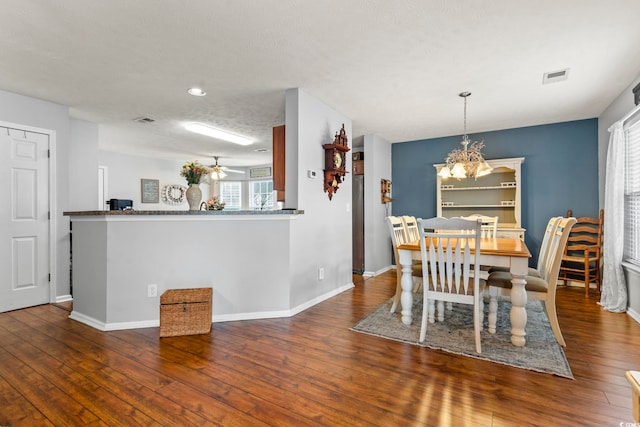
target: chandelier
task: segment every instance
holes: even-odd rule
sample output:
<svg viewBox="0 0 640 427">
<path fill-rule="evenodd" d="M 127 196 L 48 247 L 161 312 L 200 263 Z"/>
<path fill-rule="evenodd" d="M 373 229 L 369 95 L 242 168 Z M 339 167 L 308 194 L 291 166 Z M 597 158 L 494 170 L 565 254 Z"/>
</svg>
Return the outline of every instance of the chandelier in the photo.
<svg viewBox="0 0 640 427">
<path fill-rule="evenodd" d="M 463 148 L 454 149 L 448 154 L 445 160 L 445 166 L 439 171 L 439 176 L 445 179 L 451 177 L 461 179 L 469 177 L 474 178 L 485 176 L 491 173 L 492 168 L 486 161 L 483 156 L 481 151 L 484 146 L 484 141 L 479 141 L 471 142 L 467 134 L 466 127 L 466 113 L 467 97 L 472 94 L 469 92 L 462 92 L 458 95 L 464 99 L 464 134 L 462 138 L 461 144 Z"/>
</svg>

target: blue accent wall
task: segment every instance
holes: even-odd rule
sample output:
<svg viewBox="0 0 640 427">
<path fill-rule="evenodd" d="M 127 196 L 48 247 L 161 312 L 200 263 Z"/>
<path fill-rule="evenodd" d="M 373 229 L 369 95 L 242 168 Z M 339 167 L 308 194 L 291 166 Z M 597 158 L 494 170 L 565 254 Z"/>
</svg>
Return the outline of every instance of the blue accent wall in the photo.
<svg viewBox="0 0 640 427">
<path fill-rule="evenodd" d="M 597 216 L 599 208 L 598 201 L 598 122 L 596 118 L 576 121 L 480 133 L 469 135 L 472 141 L 484 140 L 485 144 L 483 151 L 487 159 L 524 157 L 521 180 L 522 212 L 522 227 L 526 229 L 525 240 L 533 256 L 529 265 L 536 265 L 538 251 L 547 222 L 552 216 L 565 215 L 568 208 L 572 209 L 574 216 Z M 446 156 L 452 149 L 460 147 L 461 136 L 456 136 L 397 143 L 392 144 L 392 179 L 393 215 L 410 215 L 421 218 L 428 218 L 436 215 L 436 171 L 432 164 L 443 163 Z"/>
</svg>

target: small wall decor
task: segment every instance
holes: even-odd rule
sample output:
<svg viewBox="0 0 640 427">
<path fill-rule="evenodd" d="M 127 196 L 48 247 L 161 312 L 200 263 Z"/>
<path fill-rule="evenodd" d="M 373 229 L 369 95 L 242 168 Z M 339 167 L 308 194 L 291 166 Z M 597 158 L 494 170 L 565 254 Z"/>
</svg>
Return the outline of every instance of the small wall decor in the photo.
<svg viewBox="0 0 640 427">
<path fill-rule="evenodd" d="M 386 179 L 381 179 L 381 203 L 383 204 L 388 203 L 393 201 L 394 200 L 390 197 L 391 189 L 391 181 Z"/>
<path fill-rule="evenodd" d="M 178 205 L 184 203 L 186 198 L 186 193 L 187 187 L 181 185 L 175 184 L 163 186 L 162 194 L 162 198 L 164 203 L 171 205 Z"/>
<path fill-rule="evenodd" d="M 336 134 L 334 140 L 331 144 L 322 144 L 325 151 L 324 187 L 324 192 L 327 192 L 330 200 L 335 192 L 337 192 L 339 186 L 347 172 L 346 169 L 346 153 L 350 150 L 348 146 L 348 139 L 343 123 L 342 128 Z"/>
<path fill-rule="evenodd" d="M 271 167 L 259 167 L 257 168 L 251 168 L 250 171 L 250 178 L 254 179 L 256 178 L 260 178 L 271 177 L 272 172 L 271 171 Z"/>
<path fill-rule="evenodd" d="M 141 179 L 141 203 L 159 203 L 159 180 L 155 179 Z"/>
</svg>

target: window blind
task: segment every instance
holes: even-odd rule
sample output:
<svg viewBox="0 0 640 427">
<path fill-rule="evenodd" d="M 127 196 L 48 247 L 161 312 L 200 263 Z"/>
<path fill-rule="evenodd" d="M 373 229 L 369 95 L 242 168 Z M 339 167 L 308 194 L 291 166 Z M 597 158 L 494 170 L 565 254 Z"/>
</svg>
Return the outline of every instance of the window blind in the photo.
<svg viewBox="0 0 640 427">
<path fill-rule="evenodd" d="M 225 210 L 241 210 L 241 197 L 242 193 L 241 188 L 241 182 L 237 181 L 220 181 L 220 197 L 223 202 L 225 202 Z"/>
<path fill-rule="evenodd" d="M 624 208 L 625 224 L 625 243 L 624 256 L 626 260 L 640 264 L 640 120 L 637 120 L 625 127 L 625 204 Z"/>
<path fill-rule="evenodd" d="M 249 203 L 251 208 L 258 209 L 272 209 L 273 205 L 273 180 L 264 180 L 262 181 L 251 181 L 250 186 L 250 198 Z"/>
</svg>

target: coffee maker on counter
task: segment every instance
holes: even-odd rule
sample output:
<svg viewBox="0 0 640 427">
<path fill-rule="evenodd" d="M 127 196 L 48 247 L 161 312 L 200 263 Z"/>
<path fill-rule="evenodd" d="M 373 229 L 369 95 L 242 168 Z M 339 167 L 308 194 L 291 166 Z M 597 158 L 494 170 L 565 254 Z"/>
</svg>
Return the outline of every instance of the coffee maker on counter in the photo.
<svg viewBox="0 0 640 427">
<path fill-rule="evenodd" d="M 111 199 L 105 203 L 109 205 L 109 210 L 132 210 L 133 208 L 133 204 L 132 200 L 126 199 Z"/>
</svg>

